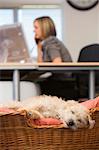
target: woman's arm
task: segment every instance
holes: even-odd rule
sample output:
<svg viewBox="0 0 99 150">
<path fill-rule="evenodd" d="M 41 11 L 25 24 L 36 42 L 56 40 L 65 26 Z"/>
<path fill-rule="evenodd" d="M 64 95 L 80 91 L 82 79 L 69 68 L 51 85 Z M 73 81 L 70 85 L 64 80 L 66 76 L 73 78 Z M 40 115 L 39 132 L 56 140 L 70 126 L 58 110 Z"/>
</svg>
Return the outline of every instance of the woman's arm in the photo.
<svg viewBox="0 0 99 150">
<path fill-rule="evenodd" d="M 43 62 L 43 57 L 42 46 L 42 42 L 40 40 L 37 45 L 38 51 L 38 59 L 37 57 L 38 62 Z M 56 57 L 52 57 L 52 63 L 58 63 L 62 62 L 62 60 L 60 56 L 58 55 L 60 55 L 58 51 L 57 53 L 57 49 L 56 52 Z M 52 53 L 51 55 L 55 55 L 55 54 Z M 55 51 L 55 50 L 54 49 L 54 51 Z"/>
<path fill-rule="evenodd" d="M 43 62 L 43 58 L 42 45 L 40 41 L 37 45 L 38 51 L 37 63 L 38 62 Z"/>
<path fill-rule="evenodd" d="M 61 63 L 62 62 L 61 57 L 57 57 L 53 59 L 52 62 L 53 63 Z"/>
</svg>

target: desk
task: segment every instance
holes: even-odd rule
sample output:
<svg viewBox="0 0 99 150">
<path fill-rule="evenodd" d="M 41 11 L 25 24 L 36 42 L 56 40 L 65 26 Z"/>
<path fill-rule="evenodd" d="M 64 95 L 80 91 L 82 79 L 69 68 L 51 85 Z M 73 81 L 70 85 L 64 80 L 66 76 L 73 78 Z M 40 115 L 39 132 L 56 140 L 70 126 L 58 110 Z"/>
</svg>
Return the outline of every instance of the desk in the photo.
<svg viewBox="0 0 99 150">
<path fill-rule="evenodd" d="M 1 72 L 3 70 L 13 70 L 13 99 L 18 100 L 20 99 L 20 88 L 19 84 L 20 78 L 20 70 L 32 71 L 35 70 L 39 72 L 40 71 L 45 71 L 43 72 L 48 71 L 54 72 L 56 71 L 60 72 L 61 70 L 61 72 L 70 71 L 89 71 L 89 97 L 90 99 L 94 98 L 95 92 L 95 71 L 99 70 L 99 63 L 92 62 L 88 63 L 90 62 L 83 63 L 82 62 L 78 63 L 60 63 L 56 64 L 55 62 L 55 64 L 51 63 L 26 63 L 22 64 L 16 63 L 0 63 L 0 68 Z"/>
</svg>

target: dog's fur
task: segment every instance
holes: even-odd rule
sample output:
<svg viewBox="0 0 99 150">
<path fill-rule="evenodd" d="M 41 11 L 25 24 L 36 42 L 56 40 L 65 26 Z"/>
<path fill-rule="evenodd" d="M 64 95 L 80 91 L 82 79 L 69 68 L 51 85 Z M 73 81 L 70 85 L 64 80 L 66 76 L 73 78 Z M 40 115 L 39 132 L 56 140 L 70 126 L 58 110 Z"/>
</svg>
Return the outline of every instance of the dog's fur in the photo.
<svg viewBox="0 0 99 150">
<path fill-rule="evenodd" d="M 31 98 L 15 104 L 14 107 L 17 107 L 19 112 L 21 112 L 25 110 L 27 111 L 29 116 L 35 119 L 40 118 L 48 118 L 48 117 L 60 119 L 62 121 L 63 121 L 65 127 L 69 128 L 74 129 L 74 130 L 78 128 L 87 127 L 91 128 L 93 127 L 95 122 L 91 118 L 89 111 L 86 107 L 83 106 L 79 103 L 73 100 L 71 100 L 65 101 L 60 98 L 59 98 L 55 96 L 51 96 L 41 95 L 43 96 L 39 96 L 33 97 Z"/>
</svg>

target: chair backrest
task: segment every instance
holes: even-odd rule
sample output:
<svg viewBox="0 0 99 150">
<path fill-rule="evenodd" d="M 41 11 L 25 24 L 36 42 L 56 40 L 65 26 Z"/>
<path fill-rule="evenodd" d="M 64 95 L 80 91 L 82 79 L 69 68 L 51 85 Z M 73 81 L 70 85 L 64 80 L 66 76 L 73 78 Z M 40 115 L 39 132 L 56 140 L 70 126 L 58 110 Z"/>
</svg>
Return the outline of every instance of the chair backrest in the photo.
<svg viewBox="0 0 99 150">
<path fill-rule="evenodd" d="M 79 55 L 78 62 L 99 62 L 99 44 L 90 44 L 92 45 L 88 45 L 82 48 Z"/>
<path fill-rule="evenodd" d="M 88 45 L 82 48 L 79 55 L 78 62 L 99 62 L 99 44 L 95 43 L 94 44 Z M 79 93 L 80 97 L 87 97 L 88 93 L 88 88 L 85 87 L 88 87 L 88 79 L 89 77 L 87 72 L 84 72 L 82 73 L 78 75 L 77 74 L 78 84 L 82 86 L 79 86 L 79 91 L 80 91 Z M 96 72 L 96 79 L 95 77 L 96 84 L 95 82 L 96 86 L 99 85 L 99 72 Z"/>
</svg>

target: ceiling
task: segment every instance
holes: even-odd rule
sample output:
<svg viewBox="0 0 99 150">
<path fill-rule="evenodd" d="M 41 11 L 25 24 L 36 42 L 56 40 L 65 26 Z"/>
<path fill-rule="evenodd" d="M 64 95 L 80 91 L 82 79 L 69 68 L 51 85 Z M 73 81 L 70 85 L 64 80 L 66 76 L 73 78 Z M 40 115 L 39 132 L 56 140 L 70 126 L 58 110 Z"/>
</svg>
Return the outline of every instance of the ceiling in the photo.
<svg viewBox="0 0 99 150">
<path fill-rule="evenodd" d="M 33 4 L 60 4 L 66 0 L 0 0 L 0 7 L 19 7 L 26 4 L 26 5 Z"/>
</svg>

